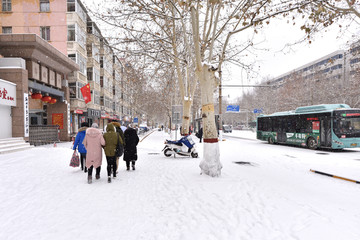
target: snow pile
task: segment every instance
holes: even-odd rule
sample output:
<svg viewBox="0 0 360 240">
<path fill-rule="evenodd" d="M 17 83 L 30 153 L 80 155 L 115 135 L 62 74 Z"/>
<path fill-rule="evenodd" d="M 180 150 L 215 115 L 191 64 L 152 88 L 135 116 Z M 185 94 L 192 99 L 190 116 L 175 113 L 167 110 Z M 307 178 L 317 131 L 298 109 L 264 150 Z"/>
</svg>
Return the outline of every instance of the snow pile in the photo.
<svg viewBox="0 0 360 240">
<path fill-rule="evenodd" d="M 140 142 L 138 148 L 139 158 L 136 171 L 125 171 L 125 164 L 121 159 L 118 177 L 108 184 L 106 178 L 106 160 L 102 164 L 101 178 L 88 185 L 86 174 L 68 166 L 72 154 L 71 143 L 61 143 L 55 148 L 51 145 L 0 156 L 0 194 L 1 198 L 0 213 L 0 239 L 13 240 L 103 239 L 150 240 L 239 240 L 274 240 L 305 239 L 356 240 L 360 239 L 360 207 L 359 209 L 360 189 L 359 184 L 316 174 L 308 170 L 313 169 L 353 179 L 360 180 L 360 153 L 357 149 L 340 152 L 314 151 L 302 148 L 274 145 L 259 141 L 227 137 L 225 141 L 219 142 L 220 156 L 223 167 L 221 176 L 214 178 L 200 174 L 199 164 L 202 159 L 174 157 L 166 158 L 162 153 L 163 141 L 170 136 L 158 130 Z M 203 157 L 203 144 L 194 136 L 199 154 Z"/>
</svg>

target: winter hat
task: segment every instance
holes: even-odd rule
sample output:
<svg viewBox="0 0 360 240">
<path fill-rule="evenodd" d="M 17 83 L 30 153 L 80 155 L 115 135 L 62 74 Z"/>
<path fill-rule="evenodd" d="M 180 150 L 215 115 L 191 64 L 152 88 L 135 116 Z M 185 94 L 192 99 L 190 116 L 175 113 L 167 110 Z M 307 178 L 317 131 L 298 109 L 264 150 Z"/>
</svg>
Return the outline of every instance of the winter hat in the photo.
<svg viewBox="0 0 360 240">
<path fill-rule="evenodd" d="M 98 124 L 97 123 L 93 123 L 91 127 L 94 128 L 98 128 Z"/>
</svg>

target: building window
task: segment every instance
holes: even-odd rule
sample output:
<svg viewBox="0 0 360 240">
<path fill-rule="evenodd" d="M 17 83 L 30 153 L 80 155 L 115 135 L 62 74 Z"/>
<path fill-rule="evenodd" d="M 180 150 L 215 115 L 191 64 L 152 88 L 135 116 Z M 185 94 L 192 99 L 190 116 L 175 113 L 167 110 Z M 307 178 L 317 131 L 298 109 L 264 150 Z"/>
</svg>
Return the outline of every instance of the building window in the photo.
<svg viewBox="0 0 360 240">
<path fill-rule="evenodd" d="M 72 82 L 74 83 L 69 83 L 70 98 L 74 98 L 81 99 L 83 100 L 83 96 L 81 92 L 81 88 L 85 85 L 79 82 Z"/>
<path fill-rule="evenodd" d="M 76 54 L 68 54 L 68 57 L 71 59 L 75 62 L 76 62 Z"/>
<path fill-rule="evenodd" d="M 104 59 L 101 55 L 100 60 L 100 68 L 104 68 Z"/>
<path fill-rule="evenodd" d="M 40 31 L 41 37 L 45 40 L 49 41 L 50 39 L 50 27 L 48 26 L 43 26 L 45 27 L 40 27 Z"/>
<path fill-rule="evenodd" d="M 10 11 L 12 10 L 11 1 L 12 0 L 2 0 L 2 11 Z"/>
<path fill-rule="evenodd" d="M 70 12 L 75 12 L 75 8 L 76 10 L 75 5 L 75 0 L 67 0 L 67 11 Z"/>
<path fill-rule="evenodd" d="M 73 41 L 77 40 L 75 38 L 75 25 L 73 24 L 74 25 L 70 25 L 66 26 L 68 27 L 68 32 L 67 41 Z"/>
<path fill-rule="evenodd" d="M 2 27 L 2 33 L 5 34 L 11 34 L 12 32 L 12 27 Z"/>
<path fill-rule="evenodd" d="M 49 0 L 40 0 L 40 12 L 50 12 L 50 5 Z"/>
<path fill-rule="evenodd" d="M 93 68 L 87 68 L 87 80 L 89 81 L 93 81 Z"/>
</svg>

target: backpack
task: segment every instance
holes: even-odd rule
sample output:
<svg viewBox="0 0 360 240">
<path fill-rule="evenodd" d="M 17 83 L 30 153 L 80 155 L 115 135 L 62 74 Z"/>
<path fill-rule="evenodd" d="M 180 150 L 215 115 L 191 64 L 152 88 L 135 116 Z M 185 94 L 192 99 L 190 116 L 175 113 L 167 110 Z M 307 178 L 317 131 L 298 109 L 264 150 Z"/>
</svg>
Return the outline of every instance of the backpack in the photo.
<svg viewBox="0 0 360 240">
<path fill-rule="evenodd" d="M 117 132 L 118 140 L 117 138 L 117 143 L 115 152 L 115 156 L 117 157 L 121 157 L 123 155 L 124 149 L 123 145 L 121 144 L 119 138 L 120 138 L 120 134 L 118 133 Z"/>
</svg>

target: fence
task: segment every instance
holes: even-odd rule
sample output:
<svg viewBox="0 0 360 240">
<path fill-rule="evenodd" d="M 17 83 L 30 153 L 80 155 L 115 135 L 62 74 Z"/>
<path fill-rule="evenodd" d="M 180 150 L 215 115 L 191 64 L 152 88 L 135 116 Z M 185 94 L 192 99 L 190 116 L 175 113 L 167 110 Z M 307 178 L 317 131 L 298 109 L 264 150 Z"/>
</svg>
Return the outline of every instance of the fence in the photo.
<svg viewBox="0 0 360 240">
<path fill-rule="evenodd" d="M 29 141 L 31 145 L 35 145 L 35 146 L 57 142 L 59 141 L 59 134 L 58 129 L 59 131 L 59 126 L 57 125 L 31 125 L 29 131 Z"/>
</svg>

